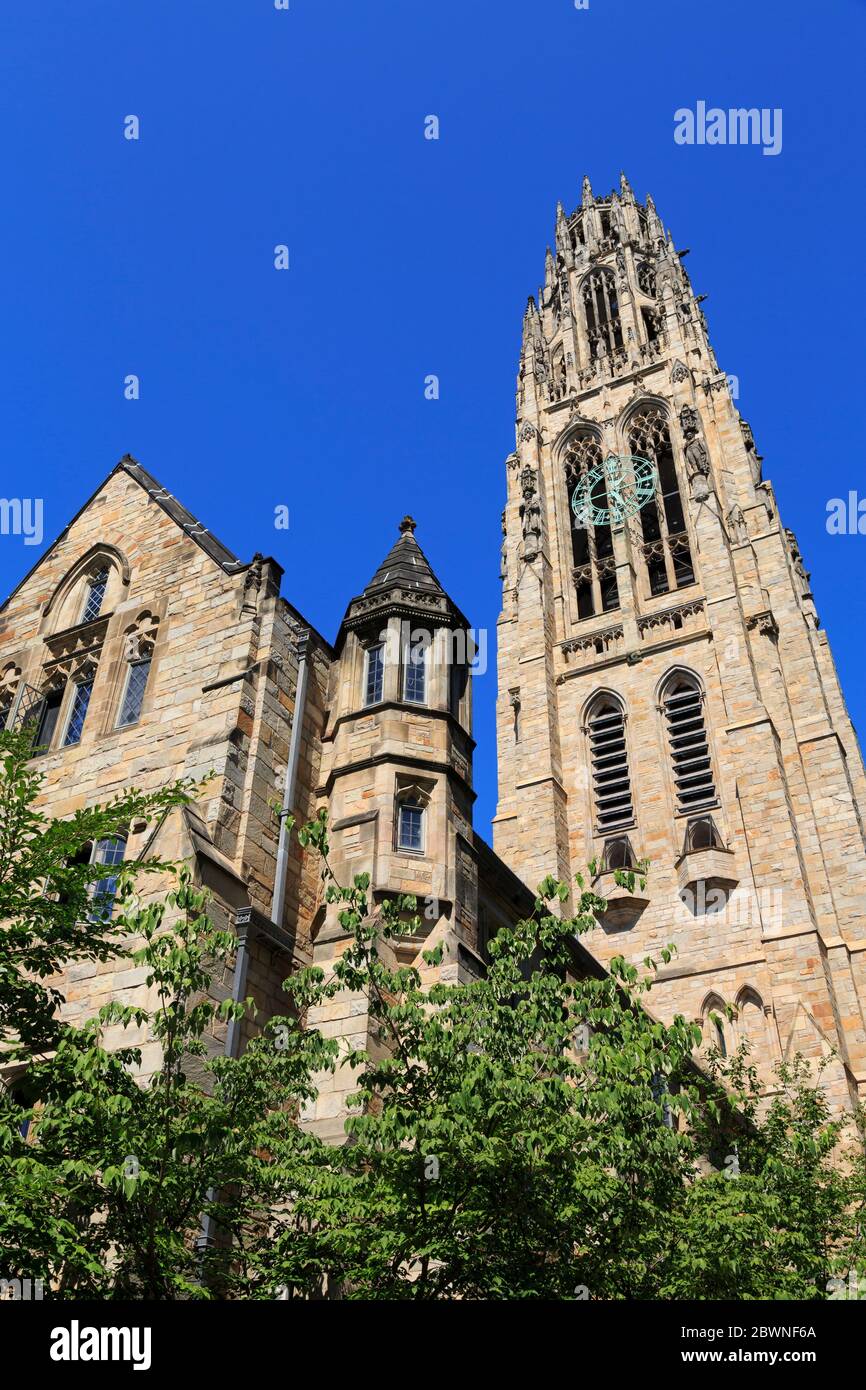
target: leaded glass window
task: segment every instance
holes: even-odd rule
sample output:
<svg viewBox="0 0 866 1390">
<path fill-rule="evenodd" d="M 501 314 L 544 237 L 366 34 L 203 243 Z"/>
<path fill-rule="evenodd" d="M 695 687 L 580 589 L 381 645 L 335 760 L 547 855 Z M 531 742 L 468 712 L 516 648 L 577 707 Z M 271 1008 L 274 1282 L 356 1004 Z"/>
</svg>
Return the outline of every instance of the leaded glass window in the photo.
<svg viewBox="0 0 866 1390">
<path fill-rule="evenodd" d="M 399 803 L 398 818 L 398 848 L 413 851 L 423 851 L 423 808 L 417 801 L 406 800 Z"/>
<path fill-rule="evenodd" d="M 377 644 L 367 649 L 367 660 L 365 690 L 365 704 L 370 705 L 381 701 L 383 692 L 384 662 L 384 644 Z"/>
<path fill-rule="evenodd" d="M 108 581 L 108 569 L 103 567 L 91 576 L 88 583 L 88 589 L 81 620 L 86 623 L 95 619 L 99 616 L 105 595 Z"/>
<path fill-rule="evenodd" d="M 118 724 L 122 726 L 136 723 L 140 718 L 143 700 L 150 669 L 150 658 L 130 663 L 125 691 Z"/>
<path fill-rule="evenodd" d="M 63 742 L 64 747 L 76 744 L 80 741 L 88 708 L 93 686 L 93 680 L 76 683 L 65 736 Z"/>
<path fill-rule="evenodd" d="M 93 864 L 106 866 L 109 872 L 94 884 L 92 920 L 108 920 L 112 915 L 118 887 L 118 875 L 109 871 L 123 862 L 126 848 L 126 838 L 122 835 L 116 835 L 98 841 L 93 854 Z"/>
</svg>

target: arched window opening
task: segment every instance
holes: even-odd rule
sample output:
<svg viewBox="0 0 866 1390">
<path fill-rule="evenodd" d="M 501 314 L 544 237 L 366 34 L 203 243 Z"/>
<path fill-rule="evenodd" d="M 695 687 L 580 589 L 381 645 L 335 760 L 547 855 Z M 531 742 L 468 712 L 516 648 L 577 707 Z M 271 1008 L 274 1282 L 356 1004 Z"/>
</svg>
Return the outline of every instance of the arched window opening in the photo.
<svg viewBox="0 0 866 1390">
<path fill-rule="evenodd" d="M 629 427 L 630 452 L 635 456 L 648 459 L 656 469 L 655 496 L 640 509 L 640 515 L 643 538 L 643 556 L 647 571 L 650 596 L 656 596 L 695 582 L 685 518 L 667 420 L 659 408 L 649 405 L 634 417 Z"/>
<path fill-rule="evenodd" d="M 100 615 L 109 579 L 109 567 L 101 562 L 88 578 L 80 621 L 82 623 L 93 621 Z"/>
<path fill-rule="evenodd" d="M 724 843 L 714 821 L 712 816 L 701 816 L 689 820 L 687 826 L 683 849 L 684 854 L 710 849 L 725 849 Z"/>
<path fill-rule="evenodd" d="M 618 870 L 625 871 L 632 870 L 637 867 L 637 861 L 629 836 L 619 836 L 605 840 L 601 863 L 600 872 L 604 873 Z"/>
<path fill-rule="evenodd" d="M 592 358 L 597 360 L 623 347 L 623 338 L 614 272 L 606 267 L 591 273 L 582 283 L 581 292 L 585 309 L 586 326 Z"/>
<path fill-rule="evenodd" d="M 740 1036 L 748 1042 L 750 1051 L 758 1062 L 767 1057 L 769 1050 L 769 1041 L 766 1011 L 761 997 L 754 989 L 746 988 L 741 993 L 738 999 L 738 1008 L 737 1025 Z"/>
<path fill-rule="evenodd" d="M 638 261 L 636 269 L 638 285 L 641 292 L 650 297 L 655 298 L 657 290 L 655 272 L 653 267 L 648 261 Z"/>
<path fill-rule="evenodd" d="M 582 495 L 589 486 L 588 478 L 591 472 L 597 480 L 593 486 L 593 498 L 603 510 L 608 502 L 603 471 L 603 458 L 600 444 L 591 435 L 572 439 L 569 444 L 564 463 L 571 524 L 573 571 L 577 599 L 578 617 L 582 619 L 619 608 L 619 600 L 612 532 L 608 523 L 594 525 L 590 516 L 577 516 L 572 502 L 577 491 Z"/>
<path fill-rule="evenodd" d="M 641 312 L 642 320 L 647 341 L 651 344 L 658 342 L 661 338 L 660 328 L 656 311 L 642 307 Z"/>
<path fill-rule="evenodd" d="M 729 1053 L 728 1042 L 728 1030 L 727 1009 L 720 996 L 713 994 L 708 997 L 704 1004 L 702 1012 L 702 1029 L 704 1045 L 708 1048 L 717 1050 L 722 1058 L 727 1058 Z"/>
<path fill-rule="evenodd" d="M 696 680 L 686 676 L 677 676 L 666 686 L 662 702 L 667 727 L 678 815 L 718 802 L 703 708 L 703 694 Z M 716 833 L 711 817 L 704 817 L 694 823 L 698 842 L 691 847 L 720 847 L 707 842 Z"/>
<path fill-rule="evenodd" d="M 597 828 L 602 832 L 631 824 L 634 820 L 623 709 L 611 697 L 600 697 L 593 707 L 588 723 L 588 730 Z"/>
</svg>

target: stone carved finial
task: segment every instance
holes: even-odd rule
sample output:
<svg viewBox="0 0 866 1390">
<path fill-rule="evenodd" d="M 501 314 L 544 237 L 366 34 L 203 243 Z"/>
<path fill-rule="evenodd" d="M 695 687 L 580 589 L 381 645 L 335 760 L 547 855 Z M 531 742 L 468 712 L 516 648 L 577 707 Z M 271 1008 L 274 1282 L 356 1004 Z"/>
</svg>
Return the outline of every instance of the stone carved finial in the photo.
<svg viewBox="0 0 866 1390">
<path fill-rule="evenodd" d="M 592 187 L 588 176 L 584 175 L 582 183 L 582 204 L 584 207 L 592 205 L 594 201 Z"/>
<path fill-rule="evenodd" d="M 261 553 L 256 552 L 245 574 L 243 588 L 242 613 L 249 614 L 256 614 L 258 605 L 258 595 L 262 581 L 262 567 L 264 558 Z"/>
<path fill-rule="evenodd" d="M 401 521 L 398 528 L 401 535 L 409 533 L 414 534 L 417 524 L 413 518 L 407 514 Z"/>
<path fill-rule="evenodd" d="M 557 251 L 560 255 L 567 256 L 571 250 L 571 245 L 566 216 L 562 203 L 558 201 L 556 212 L 556 226 L 555 239 Z"/>
<path fill-rule="evenodd" d="M 624 172 L 620 171 L 620 190 L 623 201 L 634 202 L 634 197 L 633 191 Z"/>
</svg>

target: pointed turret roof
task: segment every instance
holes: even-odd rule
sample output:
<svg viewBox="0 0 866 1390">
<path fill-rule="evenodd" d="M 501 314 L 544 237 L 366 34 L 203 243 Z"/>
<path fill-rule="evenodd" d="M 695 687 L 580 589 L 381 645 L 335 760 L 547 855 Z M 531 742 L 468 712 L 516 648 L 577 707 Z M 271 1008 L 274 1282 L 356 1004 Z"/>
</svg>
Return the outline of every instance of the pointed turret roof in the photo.
<svg viewBox="0 0 866 1390">
<path fill-rule="evenodd" d="M 444 591 L 414 535 L 416 521 L 407 515 L 399 524 L 400 535 L 363 591 L 362 598 L 382 590 L 397 587 L 444 595 Z"/>
</svg>

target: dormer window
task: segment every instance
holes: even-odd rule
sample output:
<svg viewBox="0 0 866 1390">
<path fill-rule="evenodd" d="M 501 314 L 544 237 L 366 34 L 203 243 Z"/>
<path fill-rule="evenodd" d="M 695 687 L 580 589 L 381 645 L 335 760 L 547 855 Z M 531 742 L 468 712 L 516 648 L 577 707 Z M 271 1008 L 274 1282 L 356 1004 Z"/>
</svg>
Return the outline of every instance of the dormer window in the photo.
<svg viewBox="0 0 866 1390">
<path fill-rule="evenodd" d="M 379 643 L 368 648 L 366 656 L 365 705 L 371 705 L 381 701 L 383 693 L 384 667 L 384 643 Z"/>
<path fill-rule="evenodd" d="M 94 620 L 99 617 L 102 607 L 108 582 L 109 572 L 107 566 L 102 566 L 89 577 L 84 604 L 80 621 L 86 623 Z"/>
</svg>

